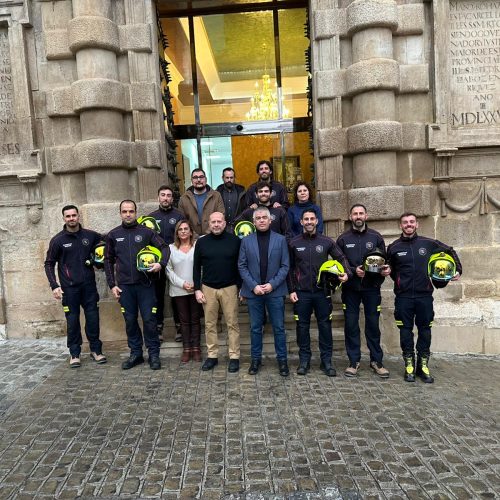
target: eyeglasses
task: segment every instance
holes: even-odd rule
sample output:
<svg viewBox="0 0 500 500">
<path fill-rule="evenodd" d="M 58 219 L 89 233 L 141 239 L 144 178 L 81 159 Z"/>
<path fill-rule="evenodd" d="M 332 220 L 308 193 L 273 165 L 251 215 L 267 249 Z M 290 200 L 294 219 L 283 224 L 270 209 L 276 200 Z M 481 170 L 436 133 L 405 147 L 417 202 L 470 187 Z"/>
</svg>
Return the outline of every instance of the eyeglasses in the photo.
<svg viewBox="0 0 500 500">
<path fill-rule="evenodd" d="M 205 175 L 199 175 L 195 176 L 192 176 L 192 180 L 200 180 L 205 178 Z"/>
</svg>

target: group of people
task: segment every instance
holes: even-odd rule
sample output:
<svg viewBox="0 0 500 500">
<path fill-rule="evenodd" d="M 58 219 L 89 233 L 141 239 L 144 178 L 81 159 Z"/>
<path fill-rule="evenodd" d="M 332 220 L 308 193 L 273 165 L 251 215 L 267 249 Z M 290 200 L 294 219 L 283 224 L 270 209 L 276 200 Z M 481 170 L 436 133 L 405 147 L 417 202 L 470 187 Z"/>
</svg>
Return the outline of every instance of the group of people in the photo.
<svg viewBox="0 0 500 500">
<path fill-rule="evenodd" d="M 298 375 L 306 375 L 311 367 L 310 323 L 313 312 L 317 321 L 321 371 L 330 378 L 337 375 L 332 360 L 332 293 L 340 287 L 345 320 L 345 341 L 348 365 L 344 372 L 345 377 L 357 377 L 360 368 L 361 350 L 359 319 L 361 302 L 364 308 L 366 341 L 370 356 L 370 368 L 382 379 L 390 376 L 384 364 L 380 338 L 381 284 L 389 275 L 394 281 L 396 323 L 400 330 L 401 346 L 405 365 L 404 380 L 414 383 L 416 375 L 429 384 L 434 380 L 428 368 L 433 314 L 433 287 L 428 274 L 429 257 L 438 250 L 449 253 L 457 264 L 454 280 L 461 275 L 460 261 L 452 248 L 438 241 L 417 235 L 418 222 L 415 213 L 404 213 L 400 219 L 401 236 L 386 248 L 382 235 L 367 226 L 368 213 L 364 204 L 355 204 L 348 215 L 352 226 L 335 241 L 324 235 L 321 210 L 313 201 L 311 188 L 304 182 L 298 182 L 294 189 L 294 202 L 290 206 L 285 186 L 273 179 L 272 165 L 263 159 L 257 165 L 258 180 L 247 189 L 235 183 L 235 171 L 228 167 L 222 173 L 223 182 L 216 190 L 208 186 L 205 172 L 197 167 L 191 174 L 191 185 L 180 198 L 178 209 L 174 207 L 174 192 L 165 184 L 158 189 L 158 209 L 147 216 L 157 224 L 152 228 L 138 222 L 136 203 L 132 199 L 120 202 L 121 224 L 104 236 L 82 227 L 77 206 L 67 205 L 62 209 L 64 228 L 50 241 L 45 268 L 54 297 L 62 302 L 67 322 L 67 341 L 70 354 L 69 366 L 74 369 L 81 365 L 80 307 L 84 309 L 91 359 L 98 363 L 107 362 L 99 336 L 98 294 L 95 281 L 93 251 L 104 240 L 103 265 L 107 282 L 123 313 L 130 355 L 121 365 L 125 370 L 144 362 L 143 342 L 147 349 L 150 369 L 160 369 L 160 336 L 163 330 L 165 293 L 168 287 L 183 349 L 181 362 L 202 361 L 200 340 L 201 318 L 204 314 L 207 355 L 201 370 L 212 370 L 219 362 L 217 323 L 221 310 L 227 326 L 229 373 L 240 370 L 240 329 L 238 321 L 239 302 L 247 302 L 250 320 L 251 358 L 248 374 L 257 375 L 262 363 L 264 325 L 269 321 L 272 327 L 278 370 L 281 376 L 289 376 L 285 324 L 285 299 L 288 294 L 293 305 L 299 354 Z M 384 258 L 378 273 L 368 272 L 365 265 L 366 255 L 375 251 Z M 334 262 L 336 286 L 327 286 L 320 278 L 324 265 Z M 156 258 L 141 266 L 139 260 L 145 249 L 156 249 Z M 243 222 L 250 224 L 254 230 L 237 237 L 234 230 Z M 414 324 L 418 331 L 415 361 Z M 139 311 L 143 322 L 142 332 L 138 322 Z M 54 272 L 57 264 L 59 283 Z"/>
</svg>

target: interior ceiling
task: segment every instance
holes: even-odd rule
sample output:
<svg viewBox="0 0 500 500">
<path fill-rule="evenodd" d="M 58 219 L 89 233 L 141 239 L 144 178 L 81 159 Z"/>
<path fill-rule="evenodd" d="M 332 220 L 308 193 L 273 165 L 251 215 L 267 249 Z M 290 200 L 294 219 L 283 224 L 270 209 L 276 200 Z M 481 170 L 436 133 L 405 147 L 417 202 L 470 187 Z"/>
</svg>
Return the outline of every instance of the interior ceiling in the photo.
<svg viewBox="0 0 500 500">
<path fill-rule="evenodd" d="M 190 0 L 159 0 L 158 3 L 162 12 L 192 9 L 203 8 L 214 8 L 235 5 L 266 3 L 272 3 L 272 0 Z"/>
</svg>

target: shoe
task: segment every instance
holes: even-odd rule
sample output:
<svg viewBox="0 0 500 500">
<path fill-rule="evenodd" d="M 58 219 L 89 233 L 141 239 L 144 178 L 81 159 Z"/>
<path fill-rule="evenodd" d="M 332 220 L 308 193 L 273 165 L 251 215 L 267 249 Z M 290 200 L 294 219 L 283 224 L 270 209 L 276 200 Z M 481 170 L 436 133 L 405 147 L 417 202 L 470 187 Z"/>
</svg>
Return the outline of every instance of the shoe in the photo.
<svg viewBox="0 0 500 500">
<path fill-rule="evenodd" d="M 417 365 L 415 374 L 420 378 L 426 383 L 433 383 L 434 379 L 431 375 L 428 367 L 428 363 L 429 357 L 419 356 L 417 358 Z"/>
<path fill-rule="evenodd" d="M 231 373 L 235 373 L 239 371 L 240 366 L 239 359 L 230 359 L 228 366 L 228 372 Z"/>
<path fill-rule="evenodd" d="M 354 378 L 358 376 L 359 366 L 360 368 L 360 363 L 358 362 L 351 362 L 349 366 L 344 370 L 344 376 L 348 378 Z"/>
<path fill-rule="evenodd" d="M 415 361 L 413 356 L 406 356 L 405 358 L 404 356 L 405 367 L 404 380 L 407 382 L 415 382 Z"/>
<path fill-rule="evenodd" d="M 259 359 L 252 359 L 251 362 L 248 372 L 251 375 L 256 375 L 258 372 L 261 366 L 261 360 Z"/>
<path fill-rule="evenodd" d="M 144 359 L 142 355 L 132 354 L 131 354 L 129 358 L 122 363 L 122 368 L 123 370 L 127 370 L 132 368 L 140 364 L 144 363 Z"/>
<path fill-rule="evenodd" d="M 182 335 L 181 328 L 180 324 L 175 324 L 176 331 L 175 338 L 175 342 L 181 342 L 182 340 Z"/>
<path fill-rule="evenodd" d="M 336 370 L 331 364 L 323 363 L 323 361 L 320 365 L 320 369 L 323 373 L 329 377 L 336 377 Z"/>
<path fill-rule="evenodd" d="M 307 374 L 310 369 L 310 363 L 308 362 L 300 362 L 296 372 L 298 374 L 296 375 L 304 376 Z"/>
<path fill-rule="evenodd" d="M 371 361 L 370 363 L 370 367 L 374 372 L 376 374 L 381 378 L 389 378 L 390 374 L 388 369 L 385 368 L 381 362 Z"/>
<path fill-rule="evenodd" d="M 152 355 L 154 356 L 149 356 L 149 363 L 151 370 L 160 370 L 161 368 L 161 363 L 160 359 L 158 355 Z"/>
<path fill-rule="evenodd" d="M 181 358 L 181 362 L 184 363 L 186 363 L 190 361 L 191 357 L 191 349 L 189 348 L 184 348 Z"/>
<path fill-rule="evenodd" d="M 81 365 L 80 357 L 78 356 L 71 356 L 69 363 L 69 367 L 72 368 L 79 368 Z"/>
<path fill-rule="evenodd" d="M 208 371 L 213 369 L 218 363 L 218 358 L 207 358 L 203 364 L 201 369 L 203 370 L 201 371 Z"/>
<path fill-rule="evenodd" d="M 289 368 L 287 362 L 288 361 L 280 361 L 278 362 L 279 370 L 279 374 L 284 377 L 288 377 L 289 375 Z"/>
<path fill-rule="evenodd" d="M 107 358 L 102 353 L 98 354 L 94 352 L 91 352 L 90 354 L 90 358 L 96 362 L 98 364 L 103 364 L 107 363 Z"/>
<path fill-rule="evenodd" d="M 192 347 L 191 353 L 193 361 L 197 362 L 201 362 L 202 358 L 201 354 L 201 350 L 200 347 L 194 347 L 193 349 Z"/>
</svg>

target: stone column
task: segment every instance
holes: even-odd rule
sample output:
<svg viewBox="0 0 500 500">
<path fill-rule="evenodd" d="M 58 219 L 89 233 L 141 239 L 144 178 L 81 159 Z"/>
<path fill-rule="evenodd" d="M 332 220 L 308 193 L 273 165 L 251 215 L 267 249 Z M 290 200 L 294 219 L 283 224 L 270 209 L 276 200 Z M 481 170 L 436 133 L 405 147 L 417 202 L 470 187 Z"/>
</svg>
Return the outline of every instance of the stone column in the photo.
<svg viewBox="0 0 500 500">
<path fill-rule="evenodd" d="M 128 168 L 130 168 L 130 143 L 125 140 L 124 114 L 130 106 L 127 86 L 119 81 L 117 58 L 120 49 L 118 25 L 113 21 L 112 0 L 72 0 L 74 18 L 69 23 L 68 29 L 70 49 L 76 58 L 78 79 L 72 84 L 72 90 L 74 110 L 80 117 L 82 141 L 75 146 L 75 155 L 78 159 L 81 168 L 85 170 L 85 178 L 87 198 L 87 203 L 101 203 L 105 201 L 117 201 L 130 196 Z"/>
</svg>

